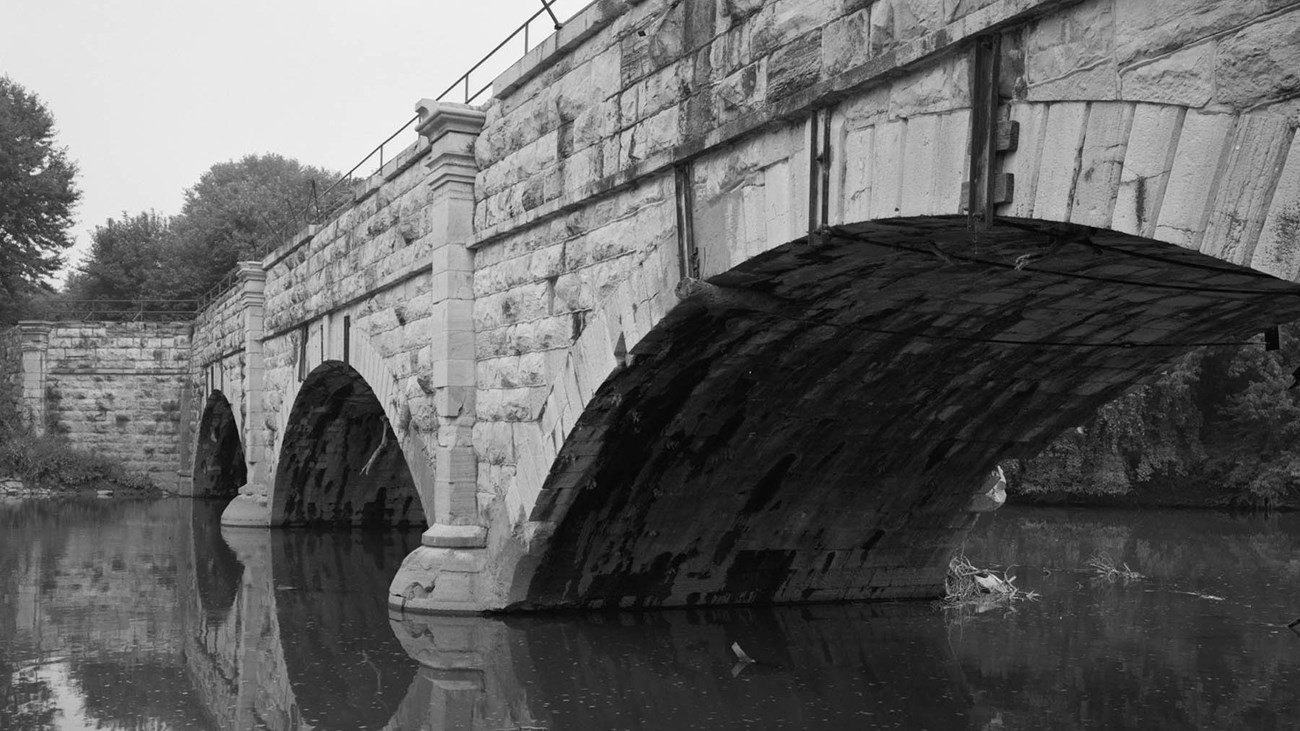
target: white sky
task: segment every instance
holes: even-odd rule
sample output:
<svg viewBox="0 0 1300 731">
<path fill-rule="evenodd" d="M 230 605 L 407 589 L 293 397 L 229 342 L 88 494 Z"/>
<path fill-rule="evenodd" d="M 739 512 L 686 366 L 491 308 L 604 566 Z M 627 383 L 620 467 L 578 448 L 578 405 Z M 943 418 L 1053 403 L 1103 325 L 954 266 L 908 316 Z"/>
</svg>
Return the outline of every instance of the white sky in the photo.
<svg viewBox="0 0 1300 731">
<path fill-rule="evenodd" d="M 0 72 L 38 95 L 56 118 L 57 140 L 80 167 L 74 262 L 89 245 L 89 233 L 108 218 L 152 209 L 167 215 L 179 212 L 184 193 L 211 164 L 272 151 L 308 164 L 346 171 L 414 114 L 417 100 L 438 95 L 542 5 L 535 0 L 0 0 Z M 500 71 L 523 55 L 521 38 L 500 53 L 493 69 Z M 552 0 L 557 15 L 564 21 L 589 0 Z M 545 15 L 530 28 L 533 46 L 553 30 Z M 409 131 L 385 151 L 397 151 L 416 138 Z M 474 76 L 476 88 L 490 82 L 496 71 Z"/>
</svg>

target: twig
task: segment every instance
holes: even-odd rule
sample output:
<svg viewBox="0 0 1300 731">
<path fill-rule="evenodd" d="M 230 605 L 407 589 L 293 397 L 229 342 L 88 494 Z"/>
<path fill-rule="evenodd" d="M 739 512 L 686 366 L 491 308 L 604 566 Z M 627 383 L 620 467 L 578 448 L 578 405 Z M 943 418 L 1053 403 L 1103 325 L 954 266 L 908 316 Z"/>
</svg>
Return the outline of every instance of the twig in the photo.
<svg viewBox="0 0 1300 731">
<path fill-rule="evenodd" d="M 388 434 L 390 430 L 386 418 L 383 422 L 383 428 L 381 442 L 361 470 L 361 474 L 368 474 L 370 470 L 373 466 L 376 460 L 388 442 Z"/>
<path fill-rule="evenodd" d="M 1106 552 L 1097 552 L 1087 562 L 1087 566 L 1095 571 L 1098 577 L 1112 582 L 1120 578 L 1126 582 L 1146 578 L 1141 574 L 1133 570 L 1125 563 L 1117 564 Z"/>
</svg>

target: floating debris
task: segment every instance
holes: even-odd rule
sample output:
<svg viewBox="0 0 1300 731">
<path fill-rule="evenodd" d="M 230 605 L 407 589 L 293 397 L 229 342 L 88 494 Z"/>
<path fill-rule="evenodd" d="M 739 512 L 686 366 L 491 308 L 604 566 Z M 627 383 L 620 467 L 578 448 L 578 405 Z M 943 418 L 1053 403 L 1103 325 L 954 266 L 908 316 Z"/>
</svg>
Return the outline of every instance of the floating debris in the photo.
<svg viewBox="0 0 1300 731">
<path fill-rule="evenodd" d="M 1144 575 L 1131 569 L 1126 563 L 1116 563 L 1106 552 L 1099 552 L 1093 554 L 1087 562 L 1087 567 L 1093 570 L 1098 578 L 1111 582 L 1118 580 L 1126 582 L 1144 579 Z"/>
<path fill-rule="evenodd" d="M 1005 606 L 1016 601 L 1038 599 L 1038 594 L 1033 591 L 1025 591 L 1015 586 L 1015 579 L 1005 572 L 999 573 L 974 566 L 963 553 L 954 556 L 950 562 L 945 584 L 946 593 L 943 603 L 946 607 L 972 607 L 979 611 Z"/>
<path fill-rule="evenodd" d="M 731 668 L 731 674 L 733 678 L 738 677 L 743 670 L 749 666 L 756 663 L 748 654 L 744 652 L 737 642 L 733 642 L 730 648 L 737 658 L 737 663 Z"/>
<path fill-rule="evenodd" d="M 1190 591 L 1182 591 L 1176 590 L 1173 592 L 1213 601 L 1225 601 L 1225 597 L 1200 592 Z"/>
</svg>

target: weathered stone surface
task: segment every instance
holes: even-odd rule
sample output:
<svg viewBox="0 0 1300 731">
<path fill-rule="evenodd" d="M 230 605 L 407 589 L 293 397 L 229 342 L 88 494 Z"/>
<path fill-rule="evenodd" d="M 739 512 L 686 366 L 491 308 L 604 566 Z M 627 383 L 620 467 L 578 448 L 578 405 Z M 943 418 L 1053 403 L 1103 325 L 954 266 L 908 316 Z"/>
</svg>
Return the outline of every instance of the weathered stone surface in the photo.
<svg viewBox="0 0 1300 731">
<path fill-rule="evenodd" d="M 864 8 L 832 22 L 823 28 L 821 36 L 822 45 L 821 52 L 824 75 L 834 75 L 861 64 L 871 58 L 873 51 L 871 40 L 869 8 Z"/>
<path fill-rule="evenodd" d="M 1220 41 L 1217 48 L 1215 74 L 1219 100 L 1238 110 L 1249 109 L 1264 103 L 1300 95 L 1300 10 L 1291 12 L 1244 28 Z"/>
<path fill-rule="evenodd" d="M 752 46 L 752 54 L 756 57 L 776 53 L 784 46 L 806 36 L 841 14 L 840 0 L 778 0 L 764 4 L 763 9 L 753 17 L 754 26 Z"/>
<path fill-rule="evenodd" d="M 1155 234 L 1160 240 L 1173 242 L 1188 248 L 1198 249 L 1201 235 L 1210 210 L 1217 171 L 1235 122 L 1230 114 L 1204 114 L 1188 112 L 1185 117 L 1164 197 Z"/>
<path fill-rule="evenodd" d="M 766 66 L 767 76 L 767 98 L 774 100 L 778 100 L 800 91 L 819 80 L 822 64 L 822 33 L 817 29 L 784 43 L 773 51 Z"/>
<path fill-rule="evenodd" d="M 1101 228 L 1107 226 L 1111 220 L 1118 184 L 1126 154 L 1134 108 L 1125 104 L 1109 105 L 1093 105 L 1090 110 L 1081 150 L 1079 165 L 1070 214 L 1070 222 Z"/>
<path fill-rule="evenodd" d="M 1053 220 L 1068 220 L 1079 170 L 1081 149 L 1089 110 L 1088 105 L 1078 102 L 1065 102 L 1052 105 L 1049 110 L 1039 157 L 1039 169 L 1033 207 L 1033 216 L 1040 219 Z"/>
<path fill-rule="evenodd" d="M 1252 262 L 1252 267 L 1287 280 L 1294 281 L 1300 277 L 1300 186 L 1300 136 L 1293 136 L 1259 239 Z"/>
<path fill-rule="evenodd" d="M 1115 19 L 1111 0 L 1088 0 L 1044 17 L 1031 25 L 1026 38 L 1026 72 L 1031 100 L 1112 98 L 1118 87 L 1113 51 Z"/>
<path fill-rule="evenodd" d="M 1204 107 L 1213 98 L 1215 90 L 1215 43 L 1203 43 L 1124 69 L 1120 74 L 1121 97 L 1125 100 L 1171 104 L 1194 108 Z"/>
<path fill-rule="evenodd" d="M 920 114 L 948 111 L 969 106 L 969 57 L 963 53 L 935 64 L 925 70 L 906 75 L 894 82 L 890 90 L 889 112 L 892 117 L 907 117 Z"/>
<path fill-rule="evenodd" d="M 1280 4 L 1272 0 L 1243 0 L 1239 2 L 1221 2 L 1217 0 L 1169 0 L 1160 2 L 1114 2 L 1115 47 L 1117 60 L 1122 64 L 1156 56 L 1177 48 L 1188 46 L 1225 30 L 1239 27 Z"/>
<path fill-rule="evenodd" d="M 1152 236 L 1171 170 L 1185 111 L 1178 107 L 1140 104 L 1135 107 L 1128 143 L 1126 147 L 1110 228 L 1120 231 L 1148 237 Z"/>
<path fill-rule="evenodd" d="M 1249 264 L 1275 189 L 1294 131 L 1282 120 L 1270 117 L 1242 119 L 1234 131 L 1224 175 L 1220 180 L 1201 243 L 1201 251 L 1218 259 L 1244 265 Z"/>
</svg>

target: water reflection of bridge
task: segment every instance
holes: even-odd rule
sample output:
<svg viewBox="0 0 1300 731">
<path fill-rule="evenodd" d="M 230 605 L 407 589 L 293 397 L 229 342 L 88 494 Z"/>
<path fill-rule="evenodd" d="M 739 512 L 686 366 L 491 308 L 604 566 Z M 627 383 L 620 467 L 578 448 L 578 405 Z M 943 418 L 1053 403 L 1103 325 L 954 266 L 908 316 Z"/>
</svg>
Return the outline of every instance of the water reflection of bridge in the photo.
<svg viewBox="0 0 1300 731">
<path fill-rule="evenodd" d="M 380 590 L 420 534 L 315 533 L 217 528 L 218 512 L 202 503 L 195 505 L 191 549 L 192 581 L 182 582 L 185 664 L 196 691 L 219 729 L 351 728 L 428 729 L 612 728 L 634 723 L 638 709 L 651 706 L 664 727 L 686 727 L 708 720 L 714 727 L 735 724 L 743 717 L 783 719 L 812 726 L 841 725 L 857 714 L 874 714 L 878 719 L 903 710 L 893 693 L 872 694 L 870 689 L 905 682 L 916 691 L 910 720 L 931 718 L 932 724 L 971 712 L 970 699 L 952 696 L 964 683 L 947 643 L 942 619 L 926 608 L 882 605 L 807 607 L 782 611 L 723 610 L 499 619 L 474 616 L 390 617 Z M 759 662 L 738 666 L 731 644 L 736 642 Z M 835 702 L 809 704 L 809 694 Z"/>
</svg>

